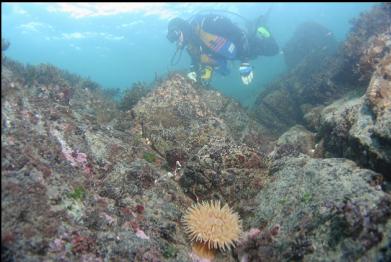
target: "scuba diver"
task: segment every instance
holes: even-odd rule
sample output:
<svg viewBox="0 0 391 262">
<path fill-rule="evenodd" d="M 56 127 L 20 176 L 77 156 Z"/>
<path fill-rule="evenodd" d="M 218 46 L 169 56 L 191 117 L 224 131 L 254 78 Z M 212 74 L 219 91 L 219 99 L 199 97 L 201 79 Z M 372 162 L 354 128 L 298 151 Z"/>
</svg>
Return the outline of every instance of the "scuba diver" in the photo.
<svg viewBox="0 0 391 262">
<path fill-rule="evenodd" d="M 253 71 L 249 61 L 261 56 L 273 56 L 279 53 L 279 48 L 276 42 L 267 28 L 263 25 L 260 17 L 251 23 L 248 23 L 247 30 L 243 30 L 233 23 L 227 17 L 217 14 L 197 14 L 187 21 L 181 18 L 175 18 L 170 21 L 168 25 L 167 39 L 172 43 L 176 41 L 177 49 L 171 60 L 171 64 L 179 51 L 179 59 L 185 46 L 191 58 L 191 71 L 187 76 L 195 82 L 199 81 L 203 84 L 208 84 L 212 77 L 214 71 L 224 75 L 229 75 L 229 70 L 227 64 L 227 60 L 241 60 L 239 70 L 243 84 L 247 85 L 250 84 L 253 78 Z"/>
</svg>

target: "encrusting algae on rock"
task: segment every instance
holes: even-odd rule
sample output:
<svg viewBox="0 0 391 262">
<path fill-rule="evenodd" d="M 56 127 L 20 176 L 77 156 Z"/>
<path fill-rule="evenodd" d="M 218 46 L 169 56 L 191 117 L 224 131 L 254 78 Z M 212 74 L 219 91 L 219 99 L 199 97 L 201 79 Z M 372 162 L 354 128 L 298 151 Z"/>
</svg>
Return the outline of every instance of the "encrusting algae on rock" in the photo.
<svg viewBox="0 0 391 262">
<path fill-rule="evenodd" d="M 203 88 L 187 79 L 183 72 L 173 71 L 154 83 L 145 95 L 143 89 L 123 95 L 123 104 L 113 92 L 101 88 L 98 84 L 50 65 L 26 66 L 2 54 L 1 82 L 2 102 L 1 148 L 2 152 L 1 179 L 2 216 L 1 261 L 170 261 L 191 262 L 318 261 L 320 257 L 327 261 L 391 261 L 391 152 L 391 37 L 391 5 L 385 3 L 358 18 L 351 29 L 352 34 L 335 56 L 325 55 L 326 50 L 311 53 L 268 87 L 263 87 L 256 104 L 246 110 L 234 98 L 225 96 L 213 88 Z"/>
<path fill-rule="evenodd" d="M 220 202 L 221 201 L 204 202 L 195 204 L 188 209 L 182 220 L 183 221 L 186 233 L 191 237 L 193 253 L 202 258 L 209 259 L 213 259 L 215 251 L 219 249 L 224 251 L 231 248 L 239 238 L 242 231 L 242 224 L 238 214 L 233 212 L 226 203 L 222 208 Z"/>
</svg>

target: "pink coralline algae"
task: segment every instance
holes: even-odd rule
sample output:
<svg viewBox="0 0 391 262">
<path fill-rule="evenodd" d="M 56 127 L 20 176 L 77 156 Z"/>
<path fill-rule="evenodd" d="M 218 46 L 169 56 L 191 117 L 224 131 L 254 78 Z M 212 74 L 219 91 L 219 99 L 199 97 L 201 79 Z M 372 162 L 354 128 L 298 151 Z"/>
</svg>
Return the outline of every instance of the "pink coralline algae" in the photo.
<svg viewBox="0 0 391 262">
<path fill-rule="evenodd" d="M 51 243 L 49 245 L 51 252 L 60 252 L 64 251 L 64 248 L 65 242 L 61 239 L 58 238 L 56 239 Z"/>
<path fill-rule="evenodd" d="M 142 230 L 138 228 L 136 232 L 136 236 L 142 239 L 148 240 L 150 239 L 149 236 L 146 235 Z"/>
<path fill-rule="evenodd" d="M 79 150 L 73 151 L 72 149 L 68 148 L 62 148 L 62 152 L 67 160 L 70 161 L 72 166 L 75 166 L 82 167 L 85 174 L 91 174 L 92 172 L 92 168 L 91 164 L 88 163 L 86 154 L 78 151 Z"/>
<path fill-rule="evenodd" d="M 189 255 L 193 262 L 212 262 L 212 260 L 206 258 L 202 258 L 198 256 L 192 252 L 190 253 L 189 254 Z"/>
<path fill-rule="evenodd" d="M 72 150 L 64 140 L 61 133 L 57 130 L 52 128 L 51 132 L 57 139 L 61 145 L 62 149 L 61 151 L 67 160 L 70 161 L 71 165 L 74 166 L 82 167 L 84 172 L 88 174 L 90 174 L 92 170 L 92 168 L 90 164 L 89 164 L 87 160 L 87 156 L 85 153 L 79 152 L 79 150 Z"/>
<path fill-rule="evenodd" d="M 106 220 L 109 225 L 112 225 L 116 223 L 116 218 L 114 218 L 106 213 L 104 212 L 103 211 L 103 216 L 105 220 Z"/>
<path fill-rule="evenodd" d="M 87 155 L 84 153 L 79 152 L 78 150 L 74 151 L 72 149 L 68 148 L 62 148 L 62 152 L 67 160 L 70 161 L 72 166 L 84 166 L 87 162 Z"/>
</svg>

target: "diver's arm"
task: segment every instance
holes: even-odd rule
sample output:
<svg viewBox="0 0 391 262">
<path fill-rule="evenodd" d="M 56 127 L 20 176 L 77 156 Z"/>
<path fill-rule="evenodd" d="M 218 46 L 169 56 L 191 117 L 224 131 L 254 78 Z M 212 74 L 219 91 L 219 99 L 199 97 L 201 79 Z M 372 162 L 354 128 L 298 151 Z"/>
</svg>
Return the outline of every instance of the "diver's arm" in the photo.
<svg viewBox="0 0 391 262">
<path fill-rule="evenodd" d="M 193 48 L 195 47 L 190 47 L 190 45 L 187 49 L 187 51 L 191 59 L 190 67 L 190 71 L 193 72 L 198 72 L 200 65 L 199 56 L 198 52 L 195 51 L 197 50 Z"/>
<path fill-rule="evenodd" d="M 190 71 L 194 72 L 198 72 L 200 68 L 200 64 L 199 63 L 196 59 L 192 59 L 190 66 Z"/>
<path fill-rule="evenodd" d="M 199 75 L 197 75 L 200 69 L 200 66 L 199 59 L 196 58 L 196 56 L 191 54 L 191 52 L 189 52 L 190 58 L 191 58 L 190 71 L 187 75 L 188 78 L 195 82 L 197 82 L 198 76 Z"/>
<path fill-rule="evenodd" d="M 241 76 L 242 83 L 246 85 L 248 85 L 252 82 L 253 76 L 253 69 L 250 63 L 251 56 L 250 55 L 250 49 L 248 43 L 247 45 L 243 45 L 243 48 L 240 57 L 238 57 L 241 63 L 240 62 L 239 72 Z"/>
</svg>

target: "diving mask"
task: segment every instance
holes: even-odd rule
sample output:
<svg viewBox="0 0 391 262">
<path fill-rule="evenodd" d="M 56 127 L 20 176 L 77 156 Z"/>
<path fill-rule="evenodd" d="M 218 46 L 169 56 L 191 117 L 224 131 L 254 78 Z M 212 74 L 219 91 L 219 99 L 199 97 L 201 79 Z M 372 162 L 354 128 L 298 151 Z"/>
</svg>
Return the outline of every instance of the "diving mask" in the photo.
<svg viewBox="0 0 391 262">
<path fill-rule="evenodd" d="M 167 38 L 171 43 L 176 42 L 177 42 L 177 47 L 180 48 L 182 47 L 184 42 L 184 38 L 183 33 L 179 30 L 172 30 L 174 31 L 169 31 L 167 35 Z"/>
</svg>

